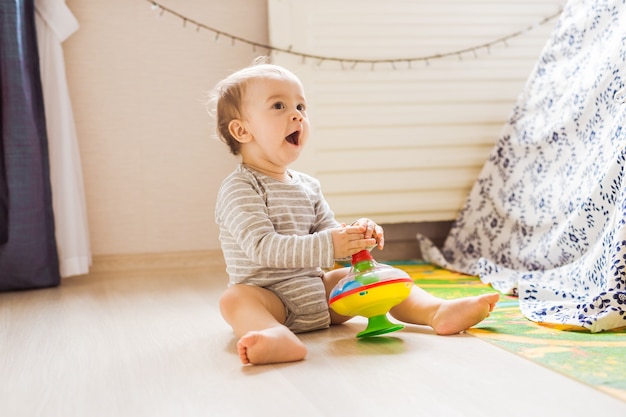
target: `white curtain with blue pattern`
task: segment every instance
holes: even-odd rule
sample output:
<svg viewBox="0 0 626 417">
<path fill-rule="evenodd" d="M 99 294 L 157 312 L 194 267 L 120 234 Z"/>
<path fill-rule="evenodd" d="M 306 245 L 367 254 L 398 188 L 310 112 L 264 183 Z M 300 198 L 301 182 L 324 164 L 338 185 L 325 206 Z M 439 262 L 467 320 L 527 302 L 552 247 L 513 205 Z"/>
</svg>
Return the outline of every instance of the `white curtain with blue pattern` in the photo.
<svg viewBox="0 0 626 417">
<path fill-rule="evenodd" d="M 567 4 L 522 93 L 506 125 L 441 250 L 435 247 L 424 237 L 418 236 L 425 259 L 447 268 L 475 275 L 502 292 L 519 295 L 521 312 L 532 321 L 580 326 L 594 332 L 626 326 L 626 0 L 571 0 Z"/>
</svg>

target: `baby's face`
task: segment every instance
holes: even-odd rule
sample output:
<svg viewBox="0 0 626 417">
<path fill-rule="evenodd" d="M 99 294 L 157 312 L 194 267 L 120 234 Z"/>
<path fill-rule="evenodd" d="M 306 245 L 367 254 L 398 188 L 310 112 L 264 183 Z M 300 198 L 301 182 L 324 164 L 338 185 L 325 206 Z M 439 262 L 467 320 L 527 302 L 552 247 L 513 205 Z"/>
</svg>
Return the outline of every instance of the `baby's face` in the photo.
<svg viewBox="0 0 626 417">
<path fill-rule="evenodd" d="M 251 141 L 244 146 L 250 149 L 242 153 L 245 162 L 257 166 L 264 166 L 268 165 L 285 168 L 297 159 L 303 147 L 308 139 L 310 127 L 306 109 L 306 102 L 302 84 L 296 79 L 276 75 L 250 81 L 246 89 L 243 106 L 243 116 L 245 125 L 251 136 Z"/>
</svg>

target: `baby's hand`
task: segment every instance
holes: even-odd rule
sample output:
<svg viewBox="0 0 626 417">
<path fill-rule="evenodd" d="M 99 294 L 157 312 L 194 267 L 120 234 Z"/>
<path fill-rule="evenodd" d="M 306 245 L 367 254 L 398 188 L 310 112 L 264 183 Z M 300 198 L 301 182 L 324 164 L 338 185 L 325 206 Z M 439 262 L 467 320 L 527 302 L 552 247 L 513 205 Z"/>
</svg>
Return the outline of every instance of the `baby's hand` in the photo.
<svg viewBox="0 0 626 417">
<path fill-rule="evenodd" d="M 370 219 L 366 218 L 362 218 L 352 223 L 352 226 L 360 225 L 365 229 L 364 234 L 365 239 L 374 238 L 376 243 L 373 247 L 378 247 L 379 250 L 382 250 L 384 246 L 384 233 L 383 228 Z"/>
<path fill-rule="evenodd" d="M 341 259 L 352 255 L 362 250 L 375 246 L 377 242 L 376 239 L 371 236 L 371 231 L 369 239 L 365 237 L 366 230 L 366 226 L 360 225 L 352 225 L 348 226 L 342 225 L 342 227 L 331 230 L 331 234 L 334 248 L 334 255 L 335 259 Z"/>
</svg>

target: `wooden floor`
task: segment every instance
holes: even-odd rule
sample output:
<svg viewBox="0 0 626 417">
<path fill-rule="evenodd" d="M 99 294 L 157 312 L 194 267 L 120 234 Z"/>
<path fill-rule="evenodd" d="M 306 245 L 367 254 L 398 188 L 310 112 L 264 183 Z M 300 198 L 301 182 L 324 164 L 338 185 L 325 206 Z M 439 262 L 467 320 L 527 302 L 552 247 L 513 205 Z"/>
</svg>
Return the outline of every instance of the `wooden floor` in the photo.
<svg viewBox="0 0 626 417">
<path fill-rule="evenodd" d="M 234 352 L 235 341 L 230 329 L 221 318 L 216 304 L 227 279 L 221 268 L 159 269 L 99 272 L 88 276 L 65 279 L 60 288 L 0 294 L 0 416 L 81 416 L 178 416 L 430 416 L 553 416 L 626 415 L 626 403 L 465 334 L 449 337 L 436 336 L 427 328 L 413 327 L 382 337 L 359 341 L 353 336 L 365 326 L 360 317 L 342 326 L 301 336 L 310 348 L 307 360 L 298 363 L 264 366 L 241 366 Z"/>
</svg>

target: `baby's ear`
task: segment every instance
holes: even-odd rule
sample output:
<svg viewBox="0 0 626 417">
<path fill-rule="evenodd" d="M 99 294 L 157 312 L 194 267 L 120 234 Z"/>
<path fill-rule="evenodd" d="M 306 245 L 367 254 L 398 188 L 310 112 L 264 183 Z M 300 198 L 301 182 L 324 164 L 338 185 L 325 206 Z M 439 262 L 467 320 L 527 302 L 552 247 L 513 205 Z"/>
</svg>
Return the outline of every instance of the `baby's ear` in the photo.
<svg viewBox="0 0 626 417">
<path fill-rule="evenodd" d="M 229 122 L 228 128 L 230 133 L 238 142 L 243 143 L 249 142 L 250 136 L 248 131 L 241 120 L 238 119 L 234 119 Z"/>
</svg>

